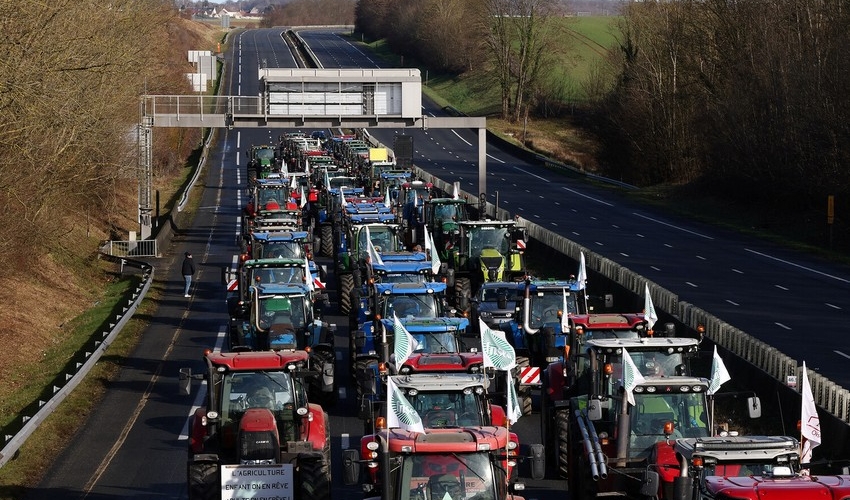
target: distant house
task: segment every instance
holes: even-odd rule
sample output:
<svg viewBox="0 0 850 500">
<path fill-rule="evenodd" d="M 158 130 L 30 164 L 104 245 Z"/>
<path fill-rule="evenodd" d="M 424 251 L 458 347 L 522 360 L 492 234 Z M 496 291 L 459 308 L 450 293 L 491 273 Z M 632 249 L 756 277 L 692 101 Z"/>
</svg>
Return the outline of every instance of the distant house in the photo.
<svg viewBox="0 0 850 500">
<path fill-rule="evenodd" d="M 223 8 L 219 11 L 219 15 L 214 17 L 220 17 L 229 16 L 233 19 L 242 19 L 243 16 L 241 12 L 237 11 L 232 12 L 226 9 L 227 8 Z"/>
</svg>

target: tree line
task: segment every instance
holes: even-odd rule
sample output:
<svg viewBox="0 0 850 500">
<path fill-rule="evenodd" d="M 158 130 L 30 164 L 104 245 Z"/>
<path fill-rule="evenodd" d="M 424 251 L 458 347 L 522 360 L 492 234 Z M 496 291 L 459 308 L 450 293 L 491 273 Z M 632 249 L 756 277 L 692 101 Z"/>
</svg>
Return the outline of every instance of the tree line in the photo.
<svg viewBox="0 0 850 500">
<path fill-rule="evenodd" d="M 26 4 L 0 2 L 0 102 L 0 265 L 10 273 L 32 272 L 27 266 L 49 252 L 67 253 L 67 237 L 82 227 L 85 231 L 75 237 L 120 235 L 124 240 L 127 228 L 136 229 L 135 203 L 127 205 L 137 191 L 137 158 L 136 127 L 139 122 L 139 96 L 145 93 L 184 93 L 190 91 L 184 73 L 193 71 L 185 50 L 209 47 L 183 27 L 171 0 L 116 0 L 106 3 L 93 0 L 59 0 Z M 155 133 L 155 173 L 160 180 L 184 165 L 187 155 L 199 142 L 199 130 Z"/>
<path fill-rule="evenodd" d="M 846 97 L 850 79 L 850 59 L 846 54 L 850 9 L 840 0 L 757 0 L 739 3 L 726 0 L 684 0 L 653 2 L 625 2 L 621 8 L 616 44 L 608 49 L 607 60 L 586 84 L 591 97 L 580 102 L 570 101 L 547 77 L 557 51 L 570 50 L 555 19 L 565 14 L 562 2 L 555 0 L 358 0 L 355 29 L 372 39 L 385 39 L 394 52 L 414 57 L 429 68 L 459 75 L 474 72 L 501 90 L 500 116 L 513 121 L 550 116 L 553 109 L 573 115 L 604 142 L 601 167 L 606 175 L 640 186 L 685 185 L 736 203 L 759 204 L 800 222 L 811 221 L 812 238 L 825 242 L 827 195 L 835 195 L 835 244 L 849 244 L 850 188 L 850 102 Z"/>
</svg>

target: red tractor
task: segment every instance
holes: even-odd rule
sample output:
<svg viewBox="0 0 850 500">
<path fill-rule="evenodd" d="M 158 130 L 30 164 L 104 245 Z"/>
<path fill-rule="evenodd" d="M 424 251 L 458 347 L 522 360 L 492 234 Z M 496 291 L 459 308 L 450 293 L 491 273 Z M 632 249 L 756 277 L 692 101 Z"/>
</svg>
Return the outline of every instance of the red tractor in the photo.
<svg viewBox="0 0 850 500">
<path fill-rule="evenodd" d="M 362 486 L 368 496 L 379 496 L 384 500 L 466 500 L 470 499 L 523 500 L 513 492 L 525 488 L 521 483 L 511 483 L 511 471 L 515 465 L 514 455 L 507 453 L 515 444 L 510 440 L 507 428 L 483 426 L 479 427 L 428 429 L 421 433 L 399 429 L 384 429 L 375 434 L 362 437 L 360 450 L 344 450 L 344 469 L 345 483 L 351 485 L 359 482 L 361 465 L 370 471 L 369 480 Z"/>
<path fill-rule="evenodd" d="M 301 500 L 328 500 L 330 493 L 330 438 L 328 414 L 319 405 L 308 403 L 305 378 L 318 375 L 307 372 L 308 353 L 304 351 L 261 351 L 226 353 L 206 351 L 204 358 L 208 370 L 202 375 L 193 375 L 188 367 L 180 370 L 180 387 L 183 394 L 190 394 L 192 378 L 205 380 L 207 392 L 204 406 L 196 410 L 190 421 L 188 476 L 189 499 L 210 500 L 242 492 L 247 494 L 262 490 L 264 494 Z"/>
<path fill-rule="evenodd" d="M 664 497 L 679 500 L 746 499 L 758 500 L 768 498 L 775 500 L 818 499 L 830 500 L 850 498 L 850 476 L 803 475 L 799 461 L 799 443 L 797 439 L 787 436 L 718 436 L 705 438 L 678 439 L 675 444 L 675 451 L 680 467 L 661 470 L 662 484 L 667 485 Z"/>
</svg>

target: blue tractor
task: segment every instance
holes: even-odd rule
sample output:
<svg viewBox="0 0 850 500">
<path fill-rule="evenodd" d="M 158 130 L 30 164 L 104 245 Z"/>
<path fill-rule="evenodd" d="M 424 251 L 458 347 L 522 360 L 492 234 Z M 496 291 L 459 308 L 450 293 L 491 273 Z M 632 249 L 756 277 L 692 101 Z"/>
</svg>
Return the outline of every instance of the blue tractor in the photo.
<svg viewBox="0 0 850 500">
<path fill-rule="evenodd" d="M 234 321 L 231 325 L 229 336 L 230 349 L 234 351 L 301 350 L 309 352 L 309 370 L 321 372 L 310 384 L 311 396 L 326 405 L 334 404 L 337 398 L 335 370 L 334 330 L 319 318 L 312 301 L 309 287 L 305 285 L 282 285 L 274 283 L 251 286 L 248 293 L 249 299 L 244 305 L 240 321 Z"/>
</svg>

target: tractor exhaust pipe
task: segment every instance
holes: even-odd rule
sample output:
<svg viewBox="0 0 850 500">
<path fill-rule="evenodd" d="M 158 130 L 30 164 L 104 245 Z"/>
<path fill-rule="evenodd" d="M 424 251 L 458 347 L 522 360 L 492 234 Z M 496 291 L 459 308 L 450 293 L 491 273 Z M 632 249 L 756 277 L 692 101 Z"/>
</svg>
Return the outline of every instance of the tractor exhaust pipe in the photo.
<svg viewBox="0 0 850 500">
<path fill-rule="evenodd" d="M 531 307 L 530 300 L 530 280 L 526 279 L 525 286 L 523 302 L 523 329 L 526 334 L 533 335 L 537 334 L 539 331 L 539 329 L 533 328 L 530 327 L 530 311 Z"/>
</svg>

